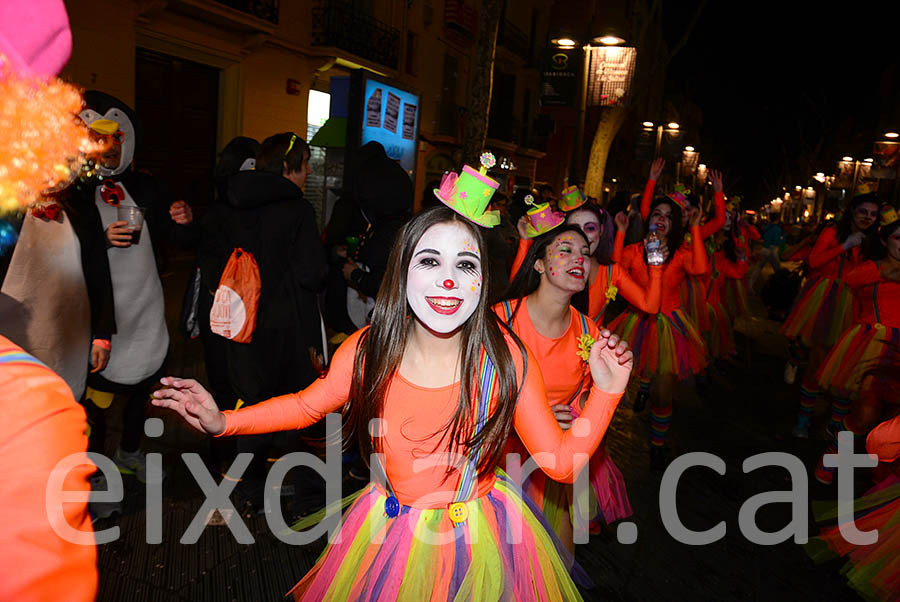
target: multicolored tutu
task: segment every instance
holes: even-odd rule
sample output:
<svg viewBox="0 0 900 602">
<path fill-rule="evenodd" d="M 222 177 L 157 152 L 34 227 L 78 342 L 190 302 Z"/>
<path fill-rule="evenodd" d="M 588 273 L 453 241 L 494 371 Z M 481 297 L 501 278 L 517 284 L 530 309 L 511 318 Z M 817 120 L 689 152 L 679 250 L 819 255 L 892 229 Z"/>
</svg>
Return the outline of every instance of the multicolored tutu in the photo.
<svg viewBox="0 0 900 602">
<path fill-rule="evenodd" d="M 891 475 L 854 502 L 854 516 L 856 528 L 861 531 L 878 530 L 878 541 L 872 545 L 858 546 L 848 543 L 840 533 L 838 526 L 832 526 L 823 530 L 818 537 L 812 538 L 806 546 L 807 553 L 815 562 L 825 562 L 841 556 L 847 556 L 848 560 L 841 572 L 848 578 L 848 584 L 866 600 L 893 601 L 900 599 L 900 479 L 895 475 Z M 814 503 L 816 518 L 818 522 L 835 521 L 837 514 L 836 509 L 825 509 Z"/>
<path fill-rule="evenodd" d="M 578 510 L 583 508 L 585 513 L 581 518 L 588 526 L 590 533 L 599 533 L 603 526 L 631 516 L 633 512 L 628 496 L 624 477 L 609 455 L 606 447 L 603 443 L 589 460 L 589 499 L 579 501 Z M 547 522 L 557 535 L 561 534 L 566 520 L 574 524 L 576 509 L 573 497 L 574 486 L 552 480 L 544 472 L 536 471 L 529 475 L 524 484 L 524 491 L 542 511 Z"/>
<path fill-rule="evenodd" d="M 900 329 L 886 327 L 881 324 L 856 324 L 841 336 L 826 358 L 816 374 L 816 379 L 821 387 L 833 392 L 839 391 L 844 394 L 857 395 L 863 386 L 864 374 L 870 368 L 900 364 L 900 354 L 897 350 L 900 339 Z M 875 392 L 881 396 L 882 387 L 887 383 L 871 381 L 865 383 L 866 389 Z"/>
<path fill-rule="evenodd" d="M 853 298 L 851 290 L 841 281 L 835 281 L 829 278 L 823 278 L 809 284 L 801 291 L 795 304 L 782 327 L 782 333 L 790 338 L 798 338 L 807 348 L 816 345 L 823 347 L 831 347 L 842 333 L 852 326 L 853 312 Z"/>
<path fill-rule="evenodd" d="M 537 508 L 503 472 L 498 469 L 494 486 L 488 494 L 465 503 L 469 516 L 463 525 L 454 528 L 444 508 L 426 509 L 403 506 L 397 518 L 387 518 L 384 511 L 385 495 L 372 484 L 365 488 L 343 517 L 338 540 L 330 542 L 310 572 L 289 593 L 297 600 L 366 601 L 529 600 L 563 601 L 583 600 L 569 572 L 575 561 L 563 548 Z M 590 580 L 582 573 L 575 573 L 580 582 Z"/>
<path fill-rule="evenodd" d="M 723 304 L 729 315 L 732 321 L 743 315 L 748 313 L 748 304 L 746 288 L 744 279 L 740 279 L 726 278 L 722 288 L 722 296 Z"/>
<path fill-rule="evenodd" d="M 722 303 L 715 304 L 707 303 L 708 320 L 711 326 L 704 336 L 711 358 L 722 359 L 729 357 L 736 353 L 736 347 L 731 319 Z"/>
<path fill-rule="evenodd" d="M 707 362 L 707 352 L 705 342 L 694 324 L 679 308 L 670 313 L 646 314 L 642 312 L 629 311 L 619 316 L 607 327 L 628 342 L 634 353 L 635 363 L 632 376 L 642 378 L 650 378 L 663 374 L 674 374 L 681 380 L 685 380 L 703 371 Z"/>
<path fill-rule="evenodd" d="M 705 335 L 711 327 L 709 316 L 706 310 L 707 287 L 702 281 L 700 277 L 695 275 L 686 274 L 681 286 L 681 307 L 697 327 L 700 332 Z"/>
</svg>

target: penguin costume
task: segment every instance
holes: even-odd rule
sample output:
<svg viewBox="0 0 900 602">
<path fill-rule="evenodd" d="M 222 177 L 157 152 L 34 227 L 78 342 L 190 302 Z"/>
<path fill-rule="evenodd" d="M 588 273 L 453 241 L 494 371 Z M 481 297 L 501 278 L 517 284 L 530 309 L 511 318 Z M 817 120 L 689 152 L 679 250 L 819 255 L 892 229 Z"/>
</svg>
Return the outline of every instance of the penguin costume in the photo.
<svg viewBox="0 0 900 602">
<path fill-rule="evenodd" d="M 174 200 L 167 188 L 154 176 L 130 170 L 136 147 L 141 137 L 140 123 L 132 109 L 116 98 L 98 91 L 88 91 L 84 93 L 85 107 L 80 116 L 92 131 L 110 141 L 110 149 L 96 166 L 97 178 L 78 185 L 78 192 L 91 200 L 99 213 L 101 225 L 109 241 L 107 252 L 113 292 L 117 331 L 112 337 L 109 364 L 98 374 L 91 374 L 88 383 L 90 388 L 108 395 L 88 391 L 95 403 L 85 403 L 95 428 L 91 437 L 91 449 L 102 450 L 106 421 L 96 406 L 105 407 L 111 401 L 109 393 L 128 396 L 121 446 L 114 459 L 123 472 L 133 471 L 143 480 L 144 458 L 126 458 L 137 453 L 150 389 L 163 374 L 169 343 L 162 286 L 156 263 L 154 245 L 165 236 L 183 245 L 191 244 L 194 235 L 193 226 L 176 225 L 169 215 L 169 208 Z M 138 242 L 116 244 L 110 236 L 110 227 L 119 221 L 118 207 L 140 207 L 144 214 L 144 226 Z"/>
<path fill-rule="evenodd" d="M 77 400 L 83 395 L 91 359 L 92 343 L 108 350 L 110 337 L 116 330 L 113 308 L 113 295 L 105 238 L 99 214 L 92 200 L 79 195 L 71 183 L 59 191 L 46 194 L 25 213 L 20 234 L 0 291 L 0 333 L 39 359 L 64 379 Z"/>
</svg>

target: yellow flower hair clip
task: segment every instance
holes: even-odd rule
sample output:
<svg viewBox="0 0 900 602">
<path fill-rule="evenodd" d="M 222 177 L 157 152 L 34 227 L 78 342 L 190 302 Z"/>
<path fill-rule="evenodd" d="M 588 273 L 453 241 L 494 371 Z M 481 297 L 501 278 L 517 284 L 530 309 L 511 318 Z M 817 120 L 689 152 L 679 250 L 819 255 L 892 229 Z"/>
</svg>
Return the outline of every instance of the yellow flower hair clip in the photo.
<svg viewBox="0 0 900 602">
<path fill-rule="evenodd" d="M 605 295 L 607 302 L 613 301 L 616 297 L 618 292 L 618 288 L 614 285 L 610 285 L 607 289 Z"/>
<path fill-rule="evenodd" d="M 586 363 L 588 361 L 590 352 L 592 347 L 596 341 L 590 334 L 581 334 L 578 340 L 578 348 L 577 355 L 583 359 Z"/>
</svg>

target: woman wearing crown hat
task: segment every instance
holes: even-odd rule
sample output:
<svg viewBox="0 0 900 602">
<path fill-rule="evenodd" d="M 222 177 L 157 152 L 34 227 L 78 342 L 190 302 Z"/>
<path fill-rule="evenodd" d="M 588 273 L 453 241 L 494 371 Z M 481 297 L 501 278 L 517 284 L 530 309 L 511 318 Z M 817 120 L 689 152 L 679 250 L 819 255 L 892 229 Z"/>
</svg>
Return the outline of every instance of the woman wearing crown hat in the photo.
<svg viewBox="0 0 900 602">
<path fill-rule="evenodd" d="M 584 359 L 584 346 L 599 336 L 598 326 L 592 319 L 572 306 L 572 297 L 584 290 L 590 272 L 591 246 L 597 243 L 578 226 L 565 223 L 532 239 L 522 265 L 504 295 L 505 300 L 494 309 L 534 354 L 543 371 L 548 401 L 562 428 L 568 429 L 582 409 L 583 393 L 590 388 L 591 378 Z M 581 505 L 573 506 L 573 487 L 550 479 L 542 473 L 534 473 L 525 481 L 525 490 L 541 509 L 554 530 L 568 549 L 573 550 L 573 522 L 577 528 L 576 515 L 589 520 L 591 533 L 632 514 L 623 477 L 603 445 L 591 458 L 589 477 L 592 492 L 589 498 L 581 497 Z M 653 266 L 653 283 L 649 309 L 658 308 L 662 267 Z M 528 456 L 518 438 L 512 436 L 507 451 Z M 638 287 L 628 277 L 630 286 Z"/>
<path fill-rule="evenodd" d="M 650 448 L 651 464 L 655 469 L 664 469 L 667 453 L 665 444 L 672 412 L 672 391 L 675 380 L 686 380 L 699 373 L 705 368 L 707 360 L 705 342 L 694 324 L 681 308 L 680 287 L 687 273 L 701 275 L 707 270 L 707 256 L 699 223 L 700 213 L 693 213 L 691 220 L 691 249 L 683 247 L 682 211 L 683 204 L 678 197 L 659 197 L 651 204 L 646 234 L 655 233 L 663 248 L 668 250 L 663 269 L 663 289 L 659 313 L 650 314 L 631 307 L 608 325 L 633 345 L 637 359 L 635 373 L 642 383 L 638 401 L 649 399 L 652 380 L 657 382 L 657 394 L 652 400 Z M 627 264 L 631 275 L 639 284 L 648 282 L 649 276 L 645 241 L 626 247 L 616 255 L 623 257 L 623 267 Z"/>
<path fill-rule="evenodd" d="M 900 344 L 900 219 L 894 207 L 887 205 L 881 211 L 879 238 L 882 248 L 877 253 L 878 259 L 862 261 L 858 266 L 847 273 L 844 282 L 853 291 L 857 306 L 855 324 L 840 336 L 824 360 L 815 377 L 821 390 L 830 392 L 834 398 L 851 403 L 850 412 L 839 426 L 830 430 L 831 442 L 825 453 L 835 453 L 837 448 L 836 435 L 839 430 L 848 430 L 859 440 L 881 419 L 883 400 L 890 395 L 883 379 L 864 375 L 867 368 L 873 365 L 894 365 L 900 363 L 900 357 L 896 345 Z M 820 482 L 831 483 L 835 468 L 825 467 L 821 459 L 814 474 Z"/>
<path fill-rule="evenodd" d="M 833 346 L 842 332 L 846 331 L 853 323 L 853 293 L 845 281 L 847 274 L 857 266 L 863 258 L 861 252 L 863 242 L 877 233 L 880 203 L 874 194 L 858 195 L 852 200 L 837 225 L 825 227 L 817 238 L 808 260 L 810 271 L 807 280 L 782 328 L 791 343 L 810 349 L 808 367 L 801 383 L 801 399 L 797 422 L 793 432 L 796 437 L 807 437 L 810 421 L 820 390 L 815 376 L 829 348 Z M 839 430 L 844 417 L 849 412 L 849 399 L 833 398 L 830 429 Z M 789 363 L 784 374 L 793 376 L 797 366 Z"/>
<path fill-rule="evenodd" d="M 632 360 L 626 345 L 605 330 L 590 349 L 588 362 L 593 383 L 581 417 L 564 433 L 551 414 L 537 360 L 490 310 L 482 283 L 489 277 L 489 265 L 483 258 L 484 238 L 475 224 L 493 221 L 485 210 L 496 183 L 483 172 L 467 169 L 452 186 L 445 178 L 437 197 L 449 207 L 434 207 L 418 214 L 399 233 L 370 326 L 352 335 L 337 351 L 327 375 L 303 391 L 232 412 L 220 412 L 209 394 L 195 381 L 163 378 L 166 388 L 156 393 L 154 403 L 177 410 L 194 428 L 213 435 L 249 434 L 301 428 L 343 408 L 366 458 L 374 449 L 382 454 L 372 458 L 386 478 L 364 489 L 344 515 L 339 538 L 333 539 L 312 569 L 290 593 L 298 600 L 414 600 L 581 599 L 555 538 L 509 477 L 495 468 L 513 427 L 550 477 L 566 481 L 573 479 L 600 442 L 627 383 Z"/>
</svg>

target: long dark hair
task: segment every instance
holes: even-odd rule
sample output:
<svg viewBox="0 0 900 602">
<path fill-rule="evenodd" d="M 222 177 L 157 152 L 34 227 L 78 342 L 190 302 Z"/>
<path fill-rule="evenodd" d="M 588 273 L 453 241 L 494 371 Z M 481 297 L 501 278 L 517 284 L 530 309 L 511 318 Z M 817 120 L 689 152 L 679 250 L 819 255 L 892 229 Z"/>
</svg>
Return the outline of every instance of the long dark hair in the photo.
<svg viewBox="0 0 900 602">
<path fill-rule="evenodd" d="M 852 232 L 853 217 L 857 208 L 866 203 L 874 204 L 877 208 L 881 208 L 881 203 L 877 196 L 873 193 L 869 193 L 855 196 L 849 203 L 840 220 L 835 227 L 837 242 L 842 244 Z M 877 233 L 879 220 L 876 218 L 873 224 L 863 233 L 868 239 L 871 234 Z"/>
<path fill-rule="evenodd" d="M 570 224 L 564 224 L 535 238 L 516 275 L 503 294 L 501 299 L 522 299 L 537 290 L 541 282 L 540 275 L 534 268 L 536 260 L 546 258 L 546 249 L 558 236 L 566 232 L 573 232 L 587 241 L 587 237 L 578 226 Z M 583 300 L 584 310 L 576 305 L 576 298 L 582 293 L 576 293 L 572 299 L 572 304 L 583 313 L 587 313 L 587 299 Z M 520 303 L 515 308 L 510 320 L 511 323 L 519 308 Z"/>
<path fill-rule="evenodd" d="M 568 213 L 571 215 L 581 211 L 588 211 L 594 214 L 602 230 L 601 237 L 593 254 L 594 259 L 601 265 L 609 265 L 612 261 L 612 257 L 616 230 L 613 218 L 610 213 L 593 203 L 588 202 Z"/>
<path fill-rule="evenodd" d="M 659 205 L 666 204 L 670 207 L 671 211 L 670 217 L 671 225 L 666 242 L 669 252 L 665 262 L 667 263 L 674 257 L 676 252 L 681 248 L 684 240 L 684 228 L 682 222 L 682 211 L 678 204 L 666 197 L 657 197 L 651 204 L 646 222 L 645 221 L 644 237 L 648 236 L 652 214 Z M 646 250 L 643 256 L 646 262 Z"/>
<path fill-rule="evenodd" d="M 382 416 L 387 391 L 399 367 L 415 319 L 407 301 L 407 267 L 411 261 L 415 247 L 426 231 L 436 224 L 452 222 L 463 225 L 475 239 L 479 249 L 486 249 L 485 239 L 478 228 L 442 204 L 428 209 L 414 216 L 400 231 L 394 243 L 388 263 L 388 268 L 377 296 L 370 327 L 359 339 L 347 409 L 349 431 L 347 441 L 356 439 L 364 458 L 368 459 L 373 450 L 373 442 L 367 428 L 371 420 Z M 449 436 L 450 451 L 467 455 L 480 445 L 481 453 L 477 468 L 480 475 L 491 472 L 499 462 L 512 426 L 513 416 L 519 392 L 515 366 L 499 320 L 488 304 L 487 295 L 483 290 L 473 315 L 462 326 L 459 362 L 461 378 L 460 393 L 454 414 L 443 430 L 443 437 Z M 495 366 L 498 383 L 498 394 L 495 408 L 482 429 L 475 434 L 472 407 L 481 392 L 476 375 L 483 347 Z M 509 330 L 509 335 L 517 344 L 523 359 L 523 381 L 527 364 L 525 348 L 517 337 Z M 482 282 L 490 282 L 489 261 L 482 256 Z"/>
</svg>

